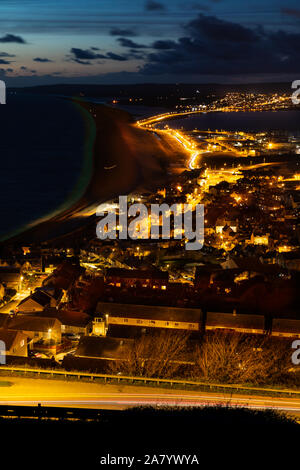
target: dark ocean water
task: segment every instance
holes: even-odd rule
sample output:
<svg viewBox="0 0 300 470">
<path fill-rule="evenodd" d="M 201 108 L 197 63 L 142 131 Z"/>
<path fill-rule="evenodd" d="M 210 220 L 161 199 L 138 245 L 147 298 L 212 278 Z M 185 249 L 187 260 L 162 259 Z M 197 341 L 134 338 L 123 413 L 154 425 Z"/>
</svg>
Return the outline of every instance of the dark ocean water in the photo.
<svg viewBox="0 0 300 470">
<path fill-rule="evenodd" d="M 75 195 L 80 190 L 79 186 L 83 184 L 82 177 L 85 161 L 85 129 L 84 118 L 78 107 L 69 101 L 50 96 L 23 95 L 19 94 L 15 95 L 8 94 L 6 105 L 0 107 L 0 192 L 1 196 L 0 213 L 0 240 L 5 235 L 21 228 L 31 222 L 50 213 Z"/>
<path fill-rule="evenodd" d="M 181 119 L 175 119 L 168 122 L 169 127 L 175 128 L 179 128 L 183 127 L 186 130 L 192 130 L 196 128 L 204 130 L 210 129 L 213 130 L 223 130 L 234 131 L 238 130 L 247 131 L 262 131 L 281 130 L 293 133 L 300 133 L 300 111 L 289 111 L 267 112 L 261 112 L 215 113 L 210 113 L 193 116 L 194 115 Z M 166 125 L 163 122 L 161 126 Z"/>
</svg>

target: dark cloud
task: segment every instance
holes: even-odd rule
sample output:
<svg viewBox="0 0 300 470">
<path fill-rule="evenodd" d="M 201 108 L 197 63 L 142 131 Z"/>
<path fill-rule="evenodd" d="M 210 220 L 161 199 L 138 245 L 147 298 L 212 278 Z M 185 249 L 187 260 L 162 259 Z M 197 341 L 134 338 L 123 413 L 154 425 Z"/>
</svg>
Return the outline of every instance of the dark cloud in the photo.
<svg viewBox="0 0 300 470">
<path fill-rule="evenodd" d="M 85 49 L 76 48 L 72 48 L 70 52 L 73 55 L 75 59 L 84 60 L 89 60 L 102 59 L 106 57 L 102 54 L 98 54 L 93 51 L 94 50 L 89 49 L 83 50 Z"/>
<path fill-rule="evenodd" d="M 42 63 L 46 63 L 53 62 L 51 59 L 45 58 L 35 57 L 37 58 L 32 59 L 36 62 Z"/>
<path fill-rule="evenodd" d="M 11 64 L 12 61 L 11 60 L 7 60 L 8 58 L 12 58 L 16 56 L 15 55 L 6 53 L 7 52 L 0 52 L 0 64 L 3 65 L 7 65 Z"/>
<path fill-rule="evenodd" d="M 146 4 L 145 5 L 145 9 L 148 11 L 160 11 L 165 10 L 165 6 L 161 3 L 154 0 L 147 0 Z"/>
<path fill-rule="evenodd" d="M 0 57 L 3 58 L 3 57 L 8 58 L 12 58 L 16 56 L 13 54 L 9 54 L 5 52 L 0 52 Z"/>
<path fill-rule="evenodd" d="M 124 56 L 116 54 L 112 52 L 108 52 L 106 55 L 106 59 L 107 58 L 117 61 L 124 61 L 128 60 L 128 56 Z"/>
<path fill-rule="evenodd" d="M 158 41 L 152 45 L 155 51 L 147 54 L 146 63 L 140 68 L 140 72 L 149 75 L 158 75 L 171 74 L 175 76 L 212 75 L 260 74 L 264 73 L 277 74 L 283 74 L 300 73 L 300 33 L 293 33 L 285 31 L 267 31 L 262 28 L 249 28 L 239 24 L 200 14 L 196 19 L 188 23 L 185 28 L 186 35 L 175 41 Z"/>
<path fill-rule="evenodd" d="M 89 61 L 85 61 L 80 59 L 74 58 L 73 57 L 72 61 L 81 65 L 91 65 L 93 64 Z"/>
<path fill-rule="evenodd" d="M 171 40 L 158 40 L 153 43 L 151 47 L 155 49 L 162 50 L 174 49 L 176 46 L 176 42 Z"/>
<path fill-rule="evenodd" d="M 119 61 L 124 61 L 128 60 L 128 56 L 119 55 L 112 52 L 109 52 L 105 54 L 100 54 L 96 53 L 91 49 L 86 49 L 86 50 L 78 48 L 72 48 L 70 52 L 72 54 L 68 56 L 70 60 L 79 64 L 84 65 L 91 65 L 95 60 L 104 59 L 109 59 Z"/>
<path fill-rule="evenodd" d="M 130 39 L 124 38 L 125 37 L 121 37 L 116 40 L 122 45 L 120 46 L 130 48 L 136 49 L 147 48 L 148 46 L 141 44 L 139 44 L 135 42 Z"/>
<path fill-rule="evenodd" d="M 11 43 L 26 44 L 26 41 L 20 36 L 15 35 L 11 34 L 6 34 L 5 36 L 1 37 L 0 38 L 0 43 Z"/>
<path fill-rule="evenodd" d="M 282 7 L 281 11 L 283 14 L 297 18 L 300 18 L 300 11 L 299 9 L 283 8 Z"/>
<path fill-rule="evenodd" d="M 199 36 L 204 36 L 209 39 L 219 41 L 242 42 L 249 42 L 253 41 L 257 39 L 256 33 L 252 30 L 237 23 L 222 20 L 217 18 L 217 17 L 200 14 L 197 18 L 189 23 L 186 29 L 191 32 L 191 34 Z"/>
<path fill-rule="evenodd" d="M 145 53 L 139 49 L 140 50 L 137 50 L 131 49 L 129 52 L 128 58 L 137 59 L 137 60 L 141 60 L 145 59 Z"/>
<path fill-rule="evenodd" d="M 110 35 L 115 36 L 132 37 L 138 36 L 136 35 L 138 34 L 134 31 L 130 29 L 128 29 L 114 28 L 110 30 Z"/>
</svg>

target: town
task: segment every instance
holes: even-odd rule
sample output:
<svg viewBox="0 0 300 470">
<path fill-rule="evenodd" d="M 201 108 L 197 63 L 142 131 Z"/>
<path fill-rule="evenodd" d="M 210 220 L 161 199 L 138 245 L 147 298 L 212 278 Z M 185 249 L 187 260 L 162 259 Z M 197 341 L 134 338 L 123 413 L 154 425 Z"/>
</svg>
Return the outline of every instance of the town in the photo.
<svg viewBox="0 0 300 470">
<path fill-rule="evenodd" d="M 300 263 L 299 197 L 300 181 L 299 156 L 299 136 L 281 132 L 252 133 L 219 131 L 179 131 L 171 129 L 172 121 L 168 115 L 149 118 L 136 124 L 155 135 L 177 140 L 185 149 L 186 161 L 176 162 L 166 184 L 153 189 L 134 191 L 128 195 L 128 202 L 144 205 L 146 212 L 154 204 L 159 208 L 188 204 L 195 216 L 197 205 L 204 207 L 204 244 L 201 250 L 184 251 L 188 238 L 183 229 L 171 228 L 169 237 L 164 237 L 164 226 L 176 217 L 163 211 L 156 216 L 156 237 L 147 237 L 140 226 L 134 237 L 126 239 L 116 213 L 124 220 L 118 197 L 101 206 L 104 212 L 114 211 L 113 237 L 104 236 L 102 240 L 96 236 L 96 223 L 60 244 L 48 242 L 19 247 L 7 244 L 2 248 L 0 264 L 1 295 L 2 299 L 0 339 L 6 343 L 6 363 L 91 371 L 146 374 L 146 370 L 130 369 L 129 364 L 134 348 L 144 346 L 139 361 L 155 362 L 155 347 L 147 351 L 148 338 L 158 345 L 165 344 L 169 367 L 160 376 L 167 377 L 194 375 L 199 345 L 206 341 L 214 342 L 217 334 L 227 341 L 236 341 L 236 337 L 247 337 L 257 350 L 281 347 L 289 348 L 293 338 L 300 338 L 299 297 L 298 290 Z M 151 231 L 153 220 L 148 215 L 139 225 L 146 224 L 146 232 Z M 172 357 L 170 350 L 175 337 L 180 338 L 180 345 Z M 283 103 L 286 99 L 276 96 L 275 103 Z M 220 101 L 226 107 L 232 96 Z M 260 95 L 253 103 L 263 103 Z M 174 361 L 182 366 L 174 368 Z M 192 368 L 187 372 L 187 362 Z"/>
</svg>

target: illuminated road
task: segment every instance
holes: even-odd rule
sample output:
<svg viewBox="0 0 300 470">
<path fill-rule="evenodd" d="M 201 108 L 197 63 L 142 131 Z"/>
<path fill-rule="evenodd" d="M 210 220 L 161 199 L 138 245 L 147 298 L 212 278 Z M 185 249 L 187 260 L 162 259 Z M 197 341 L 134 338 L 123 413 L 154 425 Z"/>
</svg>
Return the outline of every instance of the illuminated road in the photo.
<svg viewBox="0 0 300 470">
<path fill-rule="evenodd" d="M 20 293 L 17 293 L 10 302 L 9 302 L 2 307 L 0 309 L 0 313 L 10 313 L 10 311 L 16 309 L 17 306 L 20 302 L 22 300 L 29 295 L 30 295 L 30 290 L 25 290 Z"/>
<path fill-rule="evenodd" d="M 245 406 L 250 408 L 261 409 L 271 408 L 286 412 L 295 416 L 300 416 L 300 398 L 277 398 L 249 395 L 227 395 L 219 393 L 214 393 L 166 389 L 155 387 L 96 384 L 92 382 L 75 382 L 41 379 L 6 377 L 1 376 L 0 381 L 10 382 L 11 386 L 0 386 L 0 405 L 36 405 L 40 403 L 46 406 L 62 406 L 83 407 L 101 409 L 122 409 L 132 406 L 148 405 L 159 406 L 195 406 L 216 405 Z"/>
<path fill-rule="evenodd" d="M 136 122 L 136 126 L 147 130 L 155 130 L 156 134 L 160 133 L 177 140 L 189 155 L 188 166 L 192 170 L 197 168 L 197 163 L 199 156 L 207 151 L 198 149 L 197 148 L 197 142 L 177 130 L 170 129 L 166 125 L 167 129 L 161 130 L 156 129 L 155 124 L 160 124 L 164 121 L 175 118 L 185 116 L 221 112 L 228 113 L 242 111 L 244 103 L 237 102 L 234 106 L 225 106 L 216 108 L 204 106 L 204 109 L 189 110 L 169 112 L 163 114 L 152 116 L 148 118 L 140 120 Z M 200 130 L 199 132 L 219 134 L 217 142 L 216 143 L 215 138 L 206 139 L 208 143 L 213 143 L 213 148 L 217 147 L 224 151 L 229 151 L 239 157 L 244 157 L 255 156 L 255 150 L 254 152 L 250 149 L 237 150 L 236 146 L 226 141 L 220 137 L 220 135 L 239 135 L 241 140 L 251 140 L 255 141 L 254 135 L 242 131 L 236 132 Z M 259 104 L 248 111 L 261 111 L 264 109 L 269 109 L 270 106 L 280 104 L 290 98 L 288 97 L 278 97 L 278 96 L 272 100 Z M 273 144 L 269 142 L 269 148 L 272 148 Z"/>
<path fill-rule="evenodd" d="M 138 121 L 137 124 L 141 126 L 146 126 L 161 122 L 167 119 L 180 117 L 189 115 L 204 114 L 211 112 L 235 112 L 244 110 L 238 107 L 243 106 L 243 102 L 238 102 L 233 106 L 225 106 L 211 109 L 206 106 L 202 109 L 179 111 L 169 112 L 162 114 L 154 116 L 144 119 Z M 258 111 L 276 104 L 282 103 L 284 101 L 290 101 L 290 96 L 285 97 L 278 97 L 270 101 L 259 103 L 259 105 L 253 107 L 252 112 Z"/>
<path fill-rule="evenodd" d="M 201 154 L 205 153 L 208 151 L 197 149 L 197 142 L 183 134 L 181 131 L 168 128 L 167 129 L 161 130 L 155 129 L 156 134 L 160 134 L 165 135 L 174 139 L 180 144 L 189 155 L 188 166 L 192 170 L 197 168 L 197 161 Z M 160 123 L 165 120 L 179 116 L 186 115 L 200 114 L 205 111 L 188 111 L 190 112 L 179 113 L 168 113 L 161 115 L 153 116 L 147 119 L 138 121 L 136 126 L 147 129 L 149 125 L 151 129 L 155 123 Z M 243 152 L 238 151 L 235 147 L 223 141 L 218 141 L 218 145 L 226 150 L 232 152 L 237 156 L 245 156 Z M 225 134 L 230 134 L 234 135 L 239 134 L 242 139 L 253 139 L 252 135 L 241 132 L 232 133 L 228 132 Z M 229 112 L 230 110 L 220 108 L 213 111 L 206 111 L 209 112 L 213 112 L 220 111 Z M 214 142 L 214 139 L 207 139 L 207 142 Z M 217 132 L 219 134 L 223 134 L 223 131 Z M 203 131 L 207 133 L 211 131 Z"/>
</svg>

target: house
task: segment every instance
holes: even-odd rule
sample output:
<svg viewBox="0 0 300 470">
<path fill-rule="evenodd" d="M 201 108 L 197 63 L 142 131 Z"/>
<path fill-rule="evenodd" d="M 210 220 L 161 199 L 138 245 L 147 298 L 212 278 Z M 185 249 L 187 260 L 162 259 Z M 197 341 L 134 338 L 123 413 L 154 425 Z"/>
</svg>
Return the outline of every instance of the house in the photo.
<svg viewBox="0 0 300 470">
<path fill-rule="evenodd" d="M 225 218 L 218 218 L 216 222 L 216 233 L 222 233 L 224 228 L 226 226 L 230 228 L 233 232 L 237 232 L 238 225 L 237 221 L 232 220 Z"/>
<path fill-rule="evenodd" d="M 234 257 L 228 256 L 226 260 L 227 261 L 222 262 L 221 265 L 223 269 L 238 269 L 244 271 L 253 272 L 257 272 L 261 269 L 262 265 L 261 261 L 257 258 L 253 257 Z"/>
<path fill-rule="evenodd" d="M 29 337 L 30 341 L 33 345 L 37 342 L 41 340 L 46 341 L 50 341 L 57 343 L 61 343 L 61 323 L 58 319 L 54 318 L 45 317 L 41 317 L 34 315 L 24 314 L 26 315 L 18 314 L 10 319 L 7 323 L 7 329 L 12 330 L 16 330 L 21 332 Z"/>
<path fill-rule="evenodd" d="M 23 280 L 20 268 L 11 266 L 0 266 L 0 283 L 4 285 L 7 289 L 14 289 L 18 292 L 21 288 L 22 280 Z"/>
<path fill-rule="evenodd" d="M 62 299 L 63 293 L 62 289 L 52 287 L 48 286 L 50 287 L 40 287 L 36 288 L 34 292 L 37 293 L 41 292 L 42 293 L 48 295 L 50 298 L 50 307 L 55 307 L 59 304 L 61 299 Z"/>
<path fill-rule="evenodd" d="M 2 300 L 5 294 L 5 288 L 0 282 L 0 301 Z"/>
<path fill-rule="evenodd" d="M 150 270 L 134 269 L 130 270 L 119 268 L 110 268 L 106 270 L 105 281 L 108 285 L 111 285 L 117 287 L 141 287 L 156 288 L 166 290 L 168 283 L 168 272 L 157 270 Z"/>
<path fill-rule="evenodd" d="M 201 266 L 197 266 L 195 272 L 194 285 L 196 289 L 205 289 L 209 287 L 213 282 L 216 273 L 222 272 L 222 267 L 218 264 L 213 264 L 206 263 L 206 264 Z"/>
<path fill-rule="evenodd" d="M 1 358 L 1 364 L 5 363 L 5 360 L 3 363 L 3 355 L 12 356 L 20 356 L 27 357 L 28 353 L 27 347 L 28 341 L 28 336 L 22 332 L 17 330 L 13 330 L 4 328 L 0 328 L 0 345 L 5 346 L 5 350 L 2 350 L 0 354 Z"/>
<path fill-rule="evenodd" d="M 291 337 L 300 338 L 300 320 L 284 319 L 277 318 L 273 318 L 272 323 L 272 336 L 287 337 Z"/>
<path fill-rule="evenodd" d="M 295 270 L 300 271 L 300 252 L 299 250 L 297 251 L 282 253 L 278 256 L 278 263 L 283 267 L 290 270 Z"/>
<path fill-rule="evenodd" d="M 147 331 L 148 329 L 159 328 L 177 330 L 200 331 L 202 326 L 202 313 L 201 309 L 157 306 L 125 304 L 112 303 L 106 302 L 99 302 L 97 305 L 96 316 L 104 320 L 107 326 L 109 331 L 115 326 L 122 327 L 133 327 L 138 330 L 142 330 Z M 95 334 L 94 327 L 92 332 Z"/>
<path fill-rule="evenodd" d="M 85 269 L 81 267 L 77 259 L 68 258 L 69 259 L 61 263 L 53 272 L 50 276 L 45 279 L 43 283 L 43 287 L 49 286 L 65 290 L 69 289 L 72 284 L 84 273 Z"/>
<path fill-rule="evenodd" d="M 50 307 L 56 305 L 56 300 L 52 296 L 45 292 L 41 290 L 36 290 L 35 292 L 21 301 L 17 306 L 17 311 L 23 313 L 41 311 L 43 311 L 45 307 Z"/>
<path fill-rule="evenodd" d="M 269 242 L 269 238 L 270 234 L 268 233 L 252 233 L 251 236 L 250 240 L 250 244 L 259 245 L 264 245 L 268 246 Z"/>
<path fill-rule="evenodd" d="M 234 232 L 230 226 L 226 225 L 223 227 L 222 234 L 224 238 L 232 239 L 235 238 L 236 234 L 236 232 Z"/>
<path fill-rule="evenodd" d="M 84 312 L 70 309 L 62 310 L 58 310 L 55 308 L 46 308 L 45 310 L 36 314 L 36 316 L 43 318 L 44 317 L 53 318 L 59 320 L 61 324 L 61 329 L 62 333 L 71 333 L 85 335 L 89 335 L 92 331 L 92 318 Z"/>
<path fill-rule="evenodd" d="M 85 336 L 81 338 L 74 355 L 77 357 L 94 358 L 106 360 L 119 360 L 124 358 L 128 349 L 133 342 L 132 339 L 117 338 L 107 337 Z"/>
<path fill-rule="evenodd" d="M 260 258 L 254 257 L 228 257 L 225 262 L 221 263 L 222 268 L 227 272 L 233 271 L 237 273 L 245 273 L 245 278 L 249 278 L 258 275 L 264 276 L 266 278 L 278 278 L 279 275 L 287 274 L 287 270 L 283 268 L 277 264 L 269 264 L 261 262 Z"/>
<path fill-rule="evenodd" d="M 206 330 L 232 330 L 236 332 L 243 333 L 248 333 L 264 334 L 264 316 L 256 315 L 248 315 L 244 314 L 207 312 L 206 321 Z"/>
</svg>

